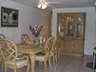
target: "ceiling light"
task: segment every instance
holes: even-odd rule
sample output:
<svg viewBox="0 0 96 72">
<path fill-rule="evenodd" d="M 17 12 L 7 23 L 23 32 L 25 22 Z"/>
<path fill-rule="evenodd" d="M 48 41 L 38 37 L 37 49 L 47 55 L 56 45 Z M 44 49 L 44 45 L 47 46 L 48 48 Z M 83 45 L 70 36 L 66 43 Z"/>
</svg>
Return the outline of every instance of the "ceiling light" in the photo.
<svg viewBox="0 0 96 72">
<path fill-rule="evenodd" d="M 42 4 L 38 4 L 38 6 L 37 4 L 38 8 L 41 8 Z"/>
<path fill-rule="evenodd" d="M 42 8 L 43 9 L 47 8 L 47 4 L 43 3 L 41 3 L 37 5 L 38 8 Z"/>
<path fill-rule="evenodd" d="M 42 5 L 42 9 L 44 9 L 48 6 L 45 4 L 44 4 Z"/>
</svg>

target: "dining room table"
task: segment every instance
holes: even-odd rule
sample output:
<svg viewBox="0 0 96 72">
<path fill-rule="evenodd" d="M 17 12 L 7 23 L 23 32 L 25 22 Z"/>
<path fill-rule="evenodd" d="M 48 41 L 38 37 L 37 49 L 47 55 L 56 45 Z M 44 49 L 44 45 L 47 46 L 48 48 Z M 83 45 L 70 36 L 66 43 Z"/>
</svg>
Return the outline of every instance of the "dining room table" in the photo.
<svg viewBox="0 0 96 72">
<path fill-rule="evenodd" d="M 45 43 L 41 43 L 37 44 L 28 45 L 20 43 L 18 43 L 16 44 L 18 52 L 22 53 L 27 54 L 29 55 L 31 62 L 30 60 L 31 64 L 31 72 L 34 72 L 35 62 L 35 57 L 37 53 L 44 51 L 44 49 Z"/>
</svg>

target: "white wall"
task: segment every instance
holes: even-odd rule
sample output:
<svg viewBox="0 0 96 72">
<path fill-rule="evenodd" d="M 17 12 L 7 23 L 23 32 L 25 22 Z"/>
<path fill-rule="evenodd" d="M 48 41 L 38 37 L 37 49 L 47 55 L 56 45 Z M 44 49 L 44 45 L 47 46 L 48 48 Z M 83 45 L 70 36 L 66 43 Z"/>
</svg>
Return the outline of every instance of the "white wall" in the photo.
<svg viewBox="0 0 96 72">
<path fill-rule="evenodd" d="M 48 20 L 50 15 L 49 14 L 49 13 L 43 11 L 38 9 L 26 6 L 9 0 L 0 0 L 0 12 L 1 12 L 1 6 L 10 8 L 15 9 L 16 9 L 20 12 L 19 13 L 18 25 L 20 26 L 17 27 L 0 27 L 0 33 L 5 35 L 6 37 L 11 39 L 12 40 L 17 43 L 20 42 L 20 37 L 22 33 L 25 33 L 29 35 L 31 39 L 34 39 L 34 37 L 31 33 L 29 29 L 29 24 L 33 26 L 34 26 L 35 23 L 39 25 L 39 24 L 42 25 L 43 24 L 45 28 L 44 27 L 45 31 L 44 29 L 41 34 L 47 32 L 48 30 Z M 1 13 L 0 13 L 0 17 L 1 17 Z M 0 18 L 0 22 L 1 24 L 1 20 Z"/>
<path fill-rule="evenodd" d="M 93 49 L 95 45 L 94 46 L 95 38 L 95 7 L 90 7 L 86 8 L 63 8 L 59 9 L 61 8 L 57 9 L 53 9 L 53 13 L 52 22 L 52 33 L 55 37 L 56 35 L 57 21 L 57 13 L 71 12 L 85 12 L 86 14 L 86 22 L 85 35 L 85 41 L 84 50 L 84 54 L 91 55 L 93 54 Z"/>
<path fill-rule="evenodd" d="M 95 48 L 96 46 L 96 4 L 95 6 Z M 96 2 L 95 1 L 95 3 L 96 3 Z"/>
</svg>

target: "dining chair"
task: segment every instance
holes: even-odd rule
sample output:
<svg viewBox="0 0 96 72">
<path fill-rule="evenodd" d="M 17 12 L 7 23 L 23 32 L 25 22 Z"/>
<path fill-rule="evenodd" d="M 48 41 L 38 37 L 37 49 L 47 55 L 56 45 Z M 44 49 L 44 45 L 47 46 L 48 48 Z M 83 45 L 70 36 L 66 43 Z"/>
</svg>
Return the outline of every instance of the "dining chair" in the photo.
<svg viewBox="0 0 96 72">
<path fill-rule="evenodd" d="M 43 37 L 44 40 L 45 38 L 45 43 L 52 35 L 47 33 L 48 34 L 44 34 Z M 42 53 L 45 53 L 45 51 L 42 51 Z M 42 65 L 42 62 L 41 63 Z"/>
<path fill-rule="evenodd" d="M 25 42 L 30 41 L 30 37 L 26 34 L 22 34 L 21 37 L 21 43 L 27 43 Z"/>
<path fill-rule="evenodd" d="M 0 57 L 2 64 L 2 71 L 4 71 L 3 65 L 4 67 L 3 62 L 4 64 L 3 59 L 0 52 Z M 0 35 L 0 40 L 7 37 L 4 36 L 6 35 L 0 34 Z M 0 46 L 0 51 L 2 47 L 1 48 L 1 43 Z"/>
<path fill-rule="evenodd" d="M 57 36 L 59 37 L 56 37 L 54 48 L 54 51 L 55 55 L 54 53 L 55 57 L 55 61 L 57 62 L 57 58 L 60 58 L 60 42 L 61 36 Z"/>
<path fill-rule="evenodd" d="M 0 40 L 2 49 L 1 50 L 2 57 L 4 61 L 4 72 L 8 71 L 7 70 L 7 68 L 9 68 L 13 70 L 15 72 L 17 72 L 17 69 L 27 66 L 27 72 L 29 72 L 29 66 L 30 68 L 29 61 L 29 57 L 28 56 L 24 56 L 19 58 L 17 56 L 17 52 L 18 54 L 17 48 L 14 42 L 6 38 Z"/>
<path fill-rule="evenodd" d="M 61 45 L 60 46 L 61 42 L 61 36 L 58 36 L 57 39 L 56 47 L 57 49 L 57 58 L 60 59 L 60 51 L 61 47 L 60 49 Z"/>
<path fill-rule="evenodd" d="M 0 40 L 4 38 L 7 38 L 2 34 L 0 34 Z M 0 47 L 1 49 L 1 45 Z"/>
<path fill-rule="evenodd" d="M 0 39 L 5 38 L 7 38 L 2 34 L 0 34 Z"/>
<path fill-rule="evenodd" d="M 21 43 L 26 44 L 29 40 L 30 42 L 30 37 L 26 34 L 21 34 Z M 26 55 L 27 54 L 20 53 L 19 51 L 18 56 Z"/>
<path fill-rule="evenodd" d="M 44 39 L 45 37 L 45 41 L 46 41 L 53 35 L 46 33 L 48 34 L 44 34 L 43 37 Z"/>
<path fill-rule="evenodd" d="M 45 44 L 45 53 L 41 53 L 43 52 L 36 54 L 35 60 L 38 61 L 44 62 L 45 72 L 47 72 L 46 60 L 47 61 L 49 61 L 49 67 L 51 65 L 50 62 L 50 56 L 49 58 L 50 54 L 50 50 L 52 49 L 52 46 L 54 38 L 53 36 L 49 38 Z"/>
<path fill-rule="evenodd" d="M 52 50 L 51 49 L 50 59 L 52 56 L 54 66 L 57 61 L 58 53 L 59 53 L 60 43 L 60 36 L 59 36 L 57 37 L 56 38 L 53 43 Z M 50 65 L 50 67 L 51 67 L 51 66 Z"/>
</svg>

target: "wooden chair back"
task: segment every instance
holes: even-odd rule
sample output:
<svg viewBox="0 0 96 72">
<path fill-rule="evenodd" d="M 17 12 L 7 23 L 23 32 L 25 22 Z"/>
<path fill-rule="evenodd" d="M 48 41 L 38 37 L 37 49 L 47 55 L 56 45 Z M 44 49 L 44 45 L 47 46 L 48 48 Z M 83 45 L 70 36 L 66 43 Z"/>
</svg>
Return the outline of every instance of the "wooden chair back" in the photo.
<svg viewBox="0 0 96 72">
<path fill-rule="evenodd" d="M 61 36 L 57 36 L 59 37 L 56 37 L 55 44 L 54 48 L 53 46 L 55 53 L 57 53 L 57 58 L 60 59 L 60 44 Z"/>
<path fill-rule="evenodd" d="M 53 35 L 49 34 L 45 34 L 44 33 L 43 38 L 45 38 L 45 42 L 46 41 Z"/>
<path fill-rule="evenodd" d="M 7 38 L 2 34 L 0 34 L 0 39 Z M 0 48 L 2 48 L 1 45 L 0 43 Z"/>
<path fill-rule="evenodd" d="M 30 37 L 26 34 L 22 34 L 21 37 L 21 43 L 26 43 L 26 41 L 30 41 Z"/>
<path fill-rule="evenodd" d="M 2 34 L 0 34 L 0 39 L 5 38 L 7 38 Z"/>
<path fill-rule="evenodd" d="M 52 47 L 56 49 L 53 49 L 57 51 L 58 49 L 59 47 L 60 49 L 60 38 L 62 37 L 58 36 L 57 36 L 55 40 L 54 47 Z"/>
<path fill-rule="evenodd" d="M 27 66 L 27 72 L 29 72 L 29 67 L 30 67 L 28 59 L 28 56 L 25 56 L 17 58 L 17 49 L 16 44 L 12 41 L 6 38 L 4 38 L 0 40 L 1 41 L 1 45 L 2 47 L 1 52 L 3 60 L 3 68 L 4 72 L 7 72 L 7 68 L 13 69 L 12 70 L 13 72 L 17 72 L 17 69 L 19 69 L 23 67 Z"/>
<path fill-rule="evenodd" d="M 45 45 L 45 53 L 47 53 L 51 52 L 53 43 L 54 37 L 52 37 L 54 36 L 50 37 L 47 41 Z"/>
<path fill-rule="evenodd" d="M 9 62 L 10 61 L 15 61 L 17 57 L 17 48 L 14 42 L 6 38 L 2 38 L 4 39 L 1 39 L 1 44 L 2 50 L 1 48 L 1 53 L 5 61 Z"/>
<path fill-rule="evenodd" d="M 3 65 L 4 67 L 4 62 L 3 58 L 1 54 L 1 49 L 0 52 L 0 56 L 2 64 L 2 70 L 4 70 Z M 0 34 L 0 40 L 4 38 L 7 38 L 2 34 Z M 1 42 L 0 45 L 0 50 L 2 47 L 1 46 Z"/>
</svg>

